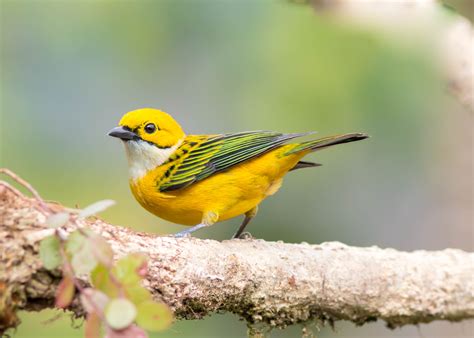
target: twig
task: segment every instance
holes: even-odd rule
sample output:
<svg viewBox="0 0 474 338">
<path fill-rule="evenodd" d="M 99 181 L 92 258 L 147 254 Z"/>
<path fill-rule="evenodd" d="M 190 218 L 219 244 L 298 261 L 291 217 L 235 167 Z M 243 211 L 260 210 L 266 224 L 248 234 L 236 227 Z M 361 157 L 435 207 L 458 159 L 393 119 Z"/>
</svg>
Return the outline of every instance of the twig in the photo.
<svg viewBox="0 0 474 338">
<path fill-rule="evenodd" d="M 39 206 L 45 211 L 49 213 L 49 212 L 53 211 L 51 209 L 44 201 L 37 191 L 33 187 L 30 183 L 23 179 L 18 175 L 12 171 L 6 168 L 0 168 L 0 174 L 3 174 L 8 176 L 18 183 L 26 188 L 34 197 L 37 201 Z M 6 184 L 6 187 L 11 190 L 15 192 L 16 194 L 21 193 L 10 185 Z"/>
</svg>

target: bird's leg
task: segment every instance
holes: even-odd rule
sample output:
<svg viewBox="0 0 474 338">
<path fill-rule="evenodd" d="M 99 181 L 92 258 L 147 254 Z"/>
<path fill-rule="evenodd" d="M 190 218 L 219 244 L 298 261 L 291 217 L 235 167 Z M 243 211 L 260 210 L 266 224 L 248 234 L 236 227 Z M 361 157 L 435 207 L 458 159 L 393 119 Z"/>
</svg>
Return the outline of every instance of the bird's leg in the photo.
<svg viewBox="0 0 474 338">
<path fill-rule="evenodd" d="M 214 212 L 207 212 L 203 214 L 203 217 L 200 223 L 190 228 L 177 233 L 173 236 L 176 238 L 179 238 L 191 236 L 191 232 L 192 233 L 202 228 L 210 226 L 217 222 L 218 218 L 218 213 Z"/>
<path fill-rule="evenodd" d="M 232 238 L 239 238 L 242 234 L 246 227 L 249 223 L 256 215 L 258 211 L 258 206 L 255 207 L 246 213 L 245 212 L 245 217 L 242 223 L 237 231 L 233 236 Z"/>
<path fill-rule="evenodd" d="M 204 223 L 200 223 L 192 227 L 179 232 L 175 234 L 174 235 L 175 238 L 190 237 L 192 232 L 194 232 L 202 228 L 208 226 Z"/>
</svg>

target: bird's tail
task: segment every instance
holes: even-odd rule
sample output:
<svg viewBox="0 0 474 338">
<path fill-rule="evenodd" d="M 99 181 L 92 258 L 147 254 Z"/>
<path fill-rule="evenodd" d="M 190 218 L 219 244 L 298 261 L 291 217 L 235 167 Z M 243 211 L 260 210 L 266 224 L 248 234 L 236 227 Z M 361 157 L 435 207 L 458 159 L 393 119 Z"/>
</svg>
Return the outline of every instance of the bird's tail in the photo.
<svg viewBox="0 0 474 338">
<path fill-rule="evenodd" d="M 365 139 L 369 137 L 367 134 L 361 133 L 350 133 L 348 134 L 336 135 L 314 140 L 309 141 L 298 144 L 293 148 L 284 154 L 288 155 L 308 150 L 312 152 L 329 147 L 335 145 L 357 141 Z"/>
</svg>

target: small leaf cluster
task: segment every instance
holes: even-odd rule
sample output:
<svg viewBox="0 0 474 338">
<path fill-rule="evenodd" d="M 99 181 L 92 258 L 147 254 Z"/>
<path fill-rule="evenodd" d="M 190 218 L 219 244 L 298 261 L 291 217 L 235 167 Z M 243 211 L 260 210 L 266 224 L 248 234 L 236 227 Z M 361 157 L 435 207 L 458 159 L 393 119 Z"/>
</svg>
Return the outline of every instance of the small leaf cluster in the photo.
<svg viewBox="0 0 474 338">
<path fill-rule="evenodd" d="M 63 277 L 56 291 L 55 305 L 59 308 L 66 308 L 71 305 L 75 295 L 78 291 L 80 301 L 87 314 L 85 325 L 85 338 L 98 338 L 104 328 L 106 338 L 147 337 L 146 331 L 161 331 L 166 329 L 171 325 L 173 318 L 172 312 L 167 305 L 154 301 L 149 291 L 142 286 L 142 279 L 147 275 L 147 258 L 141 254 L 130 254 L 114 262 L 114 253 L 109 243 L 101 236 L 89 229 L 79 228 L 66 237 L 62 227 L 68 223 L 92 216 L 113 205 L 113 201 L 108 200 L 95 203 L 77 213 L 69 212 L 56 213 L 49 216 L 46 221 L 48 226 L 55 229 L 55 233 L 43 239 L 40 244 L 40 257 L 45 268 L 51 270 L 62 267 Z M 89 275 L 91 287 L 85 288 L 76 280 L 78 275 Z"/>
</svg>

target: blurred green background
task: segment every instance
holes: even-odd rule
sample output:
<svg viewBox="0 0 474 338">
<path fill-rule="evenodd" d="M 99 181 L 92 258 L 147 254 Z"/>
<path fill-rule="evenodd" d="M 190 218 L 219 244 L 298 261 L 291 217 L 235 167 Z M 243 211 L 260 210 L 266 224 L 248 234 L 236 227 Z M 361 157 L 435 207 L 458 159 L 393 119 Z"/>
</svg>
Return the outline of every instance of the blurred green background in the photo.
<svg viewBox="0 0 474 338">
<path fill-rule="evenodd" d="M 338 147 L 312 155 L 311 160 L 323 163 L 323 167 L 290 173 L 279 193 L 262 204 L 259 215 L 248 228 L 255 237 L 290 242 L 340 241 L 350 245 L 392 247 L 403 250 L 457 248 L 473 250 L 472 205 L 472 115 L 447 96 L 433 53 L 424 43 L 406 44 L 379 33 L 342 24 L 318 14 L 311 7 L 278 1 L 11 1 L 1 0 L 1 72 L 0 165 L 10 168 L 33 184 L 44 198 L 72 206 L 84 206 L 100 199 L 111 198 L 119 204 L 102 215 L 107 221 L 145 231 L 165 234 L 180 231 L 183 227 L 168 223 L 149 214 L 136 203 L 128 189 L 126 159 L 120 142 L 105 135 L 126 111 L 142 107 L 161 108 L 174 116 L 188 133 L 216 133 L 260 129 L 294 132 L 317 130 L 320 136 L 345 132 L 366 132 L 373 137 L 366 141 Z M 399 337 L 470 336 L 473 323 L 448 324 L 438 323 L 389 331 L 379 322 L 359 328 L 347 323 L 337 323 L 335 332 L 329 328 L 315 329 L 319 337 Z M 229 313 L 198 321 L 178 322 L 167 332 L 151 337 L 245 337 L 245 324 Z M 39 313 L 22 313 L 22 326 L 10 333 L 15 337 L 82 337 L 82 330 L 73 330 L 68 314 L 49 324 L 43 322 L 57 315 L 53 310 Z M 199 232 L 198 237 L 226 239 L 232 235 L 241 220 L 234 219 Z M 272 337 L 295 337 L 300 335 L 301 327 L 273 332 Z M 453 8 L 467 15 L 471 2 L 467 1 L 448 1 Z"/>
</svg>

